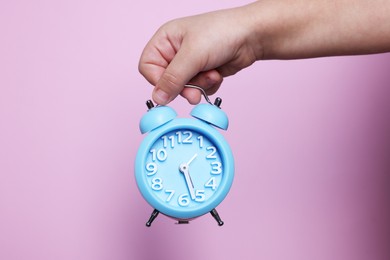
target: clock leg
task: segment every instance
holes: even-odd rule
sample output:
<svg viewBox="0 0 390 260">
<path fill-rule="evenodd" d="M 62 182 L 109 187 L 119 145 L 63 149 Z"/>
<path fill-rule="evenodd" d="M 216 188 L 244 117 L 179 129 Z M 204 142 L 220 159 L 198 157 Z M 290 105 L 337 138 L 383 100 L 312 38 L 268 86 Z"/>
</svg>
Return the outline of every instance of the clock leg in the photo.
<svg viewBox="0 0 390 260">
<path fill-rule="evenodd" d="M 178 220 L 177 224 L 189 224 L 189 221 L 187 220 Z"/>
<path fill-rule="evenodd" d="M 147 223 L 146 224 L 147 227 L 150 227 L 152 223 L 156 218 L 158 216 L 159 212 L 158 210 L 154 209 L 154 210 L 151 215 Z"/>
<path fill-rule="evenodd" d="M 224 223 L 221 219 L 218 213 L 215 208 L 211 211 L 210 212 L 211 214 L 218 223 L 219 226 L 222 226 Z"/>
</svg>

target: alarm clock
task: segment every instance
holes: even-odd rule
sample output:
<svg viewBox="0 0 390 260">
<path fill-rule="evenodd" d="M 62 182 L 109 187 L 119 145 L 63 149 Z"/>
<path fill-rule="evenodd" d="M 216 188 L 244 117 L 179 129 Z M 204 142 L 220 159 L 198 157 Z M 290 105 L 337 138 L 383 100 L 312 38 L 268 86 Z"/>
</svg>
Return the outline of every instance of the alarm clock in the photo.
<svg viewBox="0 0 390 260">
<path fill-rule="evenodd" d="M 191 220 L 207 213 L 211 214 L 220 226 L 224 224 L 215 208 L 226 198 L 232 184 L 234 175 L 234 159 L 230 146 L 219 130 L 227 130 L 229 124 L 227 115 L 220 107 L 222 100 L 218 97 L 213 104 L 202 88 L 192 85 L 185 85 L 185 87 L 195 88 L 201 91 L 207 102 L 196 105 L 190 113 L 193 118 L 179 118 L 174 109 L 168 106 L 155 106 L 150 99 L 146 102 L 148 109 L 147 113 L 141 118 L 139 127 L 142 134 L 147 134 L 139 146 L 135 162 L 135 177 L 138 188 L 143 197 L 154 209 L 146 224 L 149 228 L 159 213 L 177 220 L 179 224 L 187 223 Z"/>
</svg>

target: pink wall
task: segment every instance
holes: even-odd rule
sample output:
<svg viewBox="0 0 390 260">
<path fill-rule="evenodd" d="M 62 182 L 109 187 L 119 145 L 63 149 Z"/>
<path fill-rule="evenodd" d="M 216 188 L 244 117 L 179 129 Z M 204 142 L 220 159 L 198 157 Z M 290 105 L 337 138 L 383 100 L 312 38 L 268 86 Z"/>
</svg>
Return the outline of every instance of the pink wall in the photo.
<svg viewBox="0 0 390 260">
<path fill-rule="evenodd" d="M 133 159 L 142 137 L 138 130 L 138 122 L 145 109 L 144 101 L 150 97 L 152 89 L 137 71 L 138 59 L 144 45 L 160 24 L 175 17 L 244 4 L 245 0 L 209 1 L 119 1 L 30 1 L 17 0 L 0 2 L 0 260 L 69 260 L 188 259 L 347 260 L 390 260 L 390 164 L 390 116 L 390 55 L 314 59 L 301 61 L 263 61 L 226 80 L 219 94 L 224 99 L 223 107 L 230 116 L 231 126 L 226 135 L 232 146 L 236 159 L 236 177 L 231 193 L 218 209 L 226 224 L 221 228 L 209 217 L 200 218 L 189 225 L 179 226 L 166 217 L 158 217 L 151 229 L 143 226 L 152 210 L 138 193 L 133 176 Z M 172 106 L 185 116 L 190 108 L 183 100 L 175 100 Z"/>
</svg>

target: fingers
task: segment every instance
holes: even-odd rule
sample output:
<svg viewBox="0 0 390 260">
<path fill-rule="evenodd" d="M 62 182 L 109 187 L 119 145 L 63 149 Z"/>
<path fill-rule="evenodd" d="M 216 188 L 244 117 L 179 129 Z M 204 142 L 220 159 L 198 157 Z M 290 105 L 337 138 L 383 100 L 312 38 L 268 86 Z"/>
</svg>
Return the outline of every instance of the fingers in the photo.
<svg viewBox="0 0 390 260">
<path fill-rule="evenodd" d="M 138 66 L 139 71 L 145 78 L 148 82 L 155 86 L 163 74 L 166 68 L 170 62 L 174 57 L 176 53 L 175 48 L 165 36 L 161 33 L 157 32 L 155 36 L 151 39 L 145 47 L 141 55 Z"/>
<path fill-rule="evenodd" d="M 210 70 L 208 71 L 199 73 L 199 74 L 192 79 L 189 83 L 198 86 L 202 87 L 205 91 L 207 95 L 211 95 L 215 93 L 219 88 L 223 80 L 223 78 L 217 70 Z M 180 93 L 183 97 L 187 99 L 190 104 L 197 104 L 200 102 L 201 98 L 201 94 L 199 90 L 188 88 L 184 88 L 182 92 Z"/>
<path fill-rule="evenodd" d="M 230 72 L 227 73 L 223 70 L 219 71 L 219 67 L 230 62 L 236 52 L 236 48 L 231 47 L 230 40 L 224 44 L 227 51 L 222 51 L 224 46 L 216 46 L 215 42 L 219 42 L 219 37 L 204 30 L 204 24 L 199 17 L 190 17 L 185 19 L 175 20 L 166 24 L 158 31 L 147 45 L 141 57 L 139 68 L 142 75 L 155 87 L 152 93 L 152 98 L 154 102 L 160 105 L 166 105 L 180 94 L 184 97 L 192 104 L 196 104 L 200 102 L 201 97 L 199 90 L 189 89 L 184 89 L 185 84 L 189 83 L 200 86 L 210 95 L 216 92 L 220 86 L 225 75 L 222 73 L 233 74 Z M 215 25 L 217 29 L 221 26 Z M 208 16 L 214 16 L 212 13 Z"/>
<path fill-rule="evenodd" d="M 187 100 L 190 104 L 194 105 L 198 104 L 201 100 L 201 93 L 199 90 L 192 88 L 184 88 L 180 94 L 182 96 L 187 99 Z"/>
<path fill-rule="evenodd" d="M 153 100 L 160 105 L 164 105 L 168 103 L 172 100 L 179 94 L 186 98 L 190 104 L 198 104 L 201 99 L 201 94 L 199 90 L 188 88 L 184 88 L 185 84 L 191 84 L 199 86 L 203 88 L 208 95 L 214 94 L 219 88 L 223 80 L 222 75 L 216 70 L 208 70 L 210 71 L 201 72 L 199 73 L 189 81 L 185 80 L 180 81 L 179 79 L 169 72 L 165 71 L 159 81 L 153 92 Z M 183 83 L 174 83 L 176 82 L 185 82 Z M 197 73 L 196 69 L 194 73 Z"/>
<path fill-rule="evenodd" d="M 165 105 L 175 98 L 178 94 L 182 92 L 184 85 L 188 83 L 191 79 L 199 73 L 204 65 L 201 59 L 195 50 L 183 43 L 183 44 L 169 64 L 166 68 L 160 79 L 158 81 L 152 94 L 152 97 L 155 102 L 161 105 Z"/>
<path fill-rule="evenodd" d="M 178 85 L 181 83 L 169 85 L 168 84 L 161 88 L 156 87 L 153 93 L 153 99 L 157 104 L 164 105 L 168 103 L 175 98 L 179 94 L 175 94 L 179 91 L 180 95 L 187 99 L 190 104 L 198 104 L 201 99 L 201 94 L 199 90 L 188 88 L 184 88 L 184 84 L 191 84 L 199 86 L 203 88 L 207 94 L 207 95 L 211 95 L 217 92 L 222 83 L 223 79 L 222 75 L 216 70 L 208 70 L 210 71 L 200 72 L 188 82 L 181 85 Z M 163 69 L 158 66 L 149 66 L 149 72 L 156 71 L 153 75 L 157 75 L 159 74 L 164 76 Z M 155 84 L 155 80 L 151 80 L 150 83 Z M 174 77 L 171 75 L 164 75 L 169 77 Z M 173 81 L 169 80 L 168 82 L 170 83 Z M 159 82 L 161 85 L 161 78 Z"/>
</svg>

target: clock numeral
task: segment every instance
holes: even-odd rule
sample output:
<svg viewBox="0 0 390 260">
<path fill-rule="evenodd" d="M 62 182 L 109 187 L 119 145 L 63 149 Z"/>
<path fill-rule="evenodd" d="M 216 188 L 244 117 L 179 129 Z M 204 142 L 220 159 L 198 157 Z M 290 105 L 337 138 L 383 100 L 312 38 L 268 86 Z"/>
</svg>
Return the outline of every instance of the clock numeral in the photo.
<svg viewBox="0 0 390 260">
<path fill-rule="evenodd" d="M 163 147 L 166 148 L 168 147 L 168 142 L 170 142 L 170 147 L 173 148 L 174 148 L 174 141 L 175 137 L 172 135 L 168 137 L 165 135 L 160 138 L 163 140 Z"/>
<path fill-rule="evenodd" d="M 187 136 L 183 139 L 182 143 L 185 144 L 191 144 L 192 142 L 192 132 L 190 131 L 184 131 L 183 134 L 183 136 Z"/>
<path fill-rule="evenodd" d="M 162 180 L 161 178 L 153 178 L 152 181 L 151 188 L 154 190 L 158 191 L 163 189 Z"/>
<path fill-rule="evenodd" d="M 199 148 L 203 148 L 203 137 L 204 136 L 200 135 L 196 138 L 199 140 Z"/>
<path fill-rule="evenodd" d="M 195 193 L 195 201 L 200 202 L 206 201 L 205 200 L 205 190 L 196 190 Z"/>
<path fill-rule="evenodd" d="M 182 141 L 182 135 L 181 131 L 179 131 L 175 133 L 177 137 L 177 142 L 179 145 Z"/>
<path fill-rule="evenodd" d="M 208 159 L 217 159 L 216 153 L 217 151 L 216 147 L 212 146 L 208 146 L 210 147 L 206 147 L 207 152 L 208 151 L 212 151 L 205 157 Z"/>
<path fill-rule="evenodd" d="M 167 158 L 167 153 L 165 149 L 162 148 L 157 150 L 155 149 L 151 149 L 150 151 L 152 154 L 152 160 L 154 161 L 158 160 L 159 161 L 165 161 Z"/>
<path fill-rule="evenodd" d="M 175 144 L 175 136 L 177 137 L 177 144 L 191 144 L 193 143 L 192 139 L 193 133 L 190 131 L 179 131 L 175 133 L 175 135 L 165 136 L 167 135 L 162 136 L 161 138 L 163 142 L 163 147 L 166 148 L 169 146 L 172 148 L 174 148 Z"/>
<path fill-rule="evenodd" d="M 211 162 L 211 174 L 221 174 L 222 170 L 222 164 L 219 162 Z"/>
<path fill-rule="evenodd" d="M 168 198 L 167 196 L 166 202 L 170 202 L 173 196 L 174 196 L 175 190 L 165 190 L 166 193 L 169 193 Z"/>
<path fill-rule="evenodd" d="M 217 186 L 215 177 L 211 177 L 206 183 L 204 186 L 207 188 L 212 188 L 210 189 L 215 190 Z"/>
<path fill-rule="evenodd" d="M 151 176 L 155 174 L 156 174 L 156 173 L 158 169 L 157 164 L 153 162 L 149 162 L 151 163 L 147 163 L 146 166 L 146 170 L 148 171 L 147 176 Z"/>
<path fill-rule="evenodd" d="M 194 141 L 192 141 L 192 137 L 193 135 L 191 131 L 179 131 L 175 133 L 177 137 L 177 143 L 180 144 L 190 144 Z"/>
<path fill-rule="evenodd" d="M 187 193 L 180 195 L 178 198 L 178 203 L 179 205 L 184 207 L 189 205 L 190 202 L 189 195 Z"/>
</svg>

